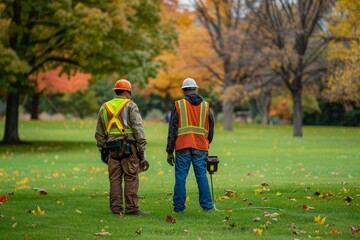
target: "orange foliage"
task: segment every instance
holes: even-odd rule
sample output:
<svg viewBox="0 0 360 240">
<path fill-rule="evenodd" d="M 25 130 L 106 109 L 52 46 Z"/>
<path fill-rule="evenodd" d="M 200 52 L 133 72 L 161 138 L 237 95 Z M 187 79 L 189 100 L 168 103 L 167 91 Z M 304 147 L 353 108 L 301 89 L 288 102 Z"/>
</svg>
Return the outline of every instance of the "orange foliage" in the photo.
<svg viewBox="0 0 360 240">
<path fill-rule="evenodd" d="M 216 55 L 210 45 L 208 35 L 206 31 L 203 27 L 196 24 L 196 15 L 191 12 L 178 12 L 174 11 L 170 14 L 173 18 L 176 17 L 176 29 L 179 35 L 177 48 L 172 52 L 165 52 L 159 59 L 167 64 L 166 68 L 161 70 L 155 79 L 151 79 L 147 89 L 143 94 L 148 94 L 153 91 L 155 91 L 163 97 L 169 95 L 173 98 L 178 98 L 182 96 L 182 92 L 180 90 L 183 80 L 188 77 L 194 78 L 197 82 L 200 88 L 206 89 L 210 87 L 215 88 L 214 82 L 209 82 L 212 75 L 203 65 L 204 64 L 214 66 L 218 62 L 212 60 L 216 58 Z M 164 18 L 169 19 L 169 12 L 166 12 Z M 196 60 L 201 59 L 202 63 Z"/>
<path fill-rule="evenodd" d="M 72 73 L 70 77 L 69 77 L 64 73 L 61 74 L 62 69 L 63 68 L 59 67 L 55 69 L 45 72 L 41 72 L 36 76 L 37 84 L 38 88 L 37 89 L 39 92 L 44 90 L 47 94 L 62 93 L 72 93 L 76 92 L 81 89 L 88 89 L 88 82 L 92 75 L 80 72 Z"/>
<path fill-rule="evenodd" d="M 269 117 L 278 117 L 281 119 L 287 120 L 291 120 L 292 118 L 292 100 L 288 97 L 284 98 L 277 98 L 273 99 L 271 106 L 270 112 L 269 113 Z"/>
</svg>

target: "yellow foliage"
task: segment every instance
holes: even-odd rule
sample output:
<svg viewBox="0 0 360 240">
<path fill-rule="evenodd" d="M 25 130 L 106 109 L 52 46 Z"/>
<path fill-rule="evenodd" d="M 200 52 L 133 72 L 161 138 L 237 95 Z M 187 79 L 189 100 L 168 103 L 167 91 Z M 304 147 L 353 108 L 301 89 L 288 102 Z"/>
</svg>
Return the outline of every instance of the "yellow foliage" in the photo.
<svg viewBox="0 0 360 240">
<path fill-rule="evenodd" d="M 333 61 L 335 67 L 331 68 L 329 78 L 326 79 L 327 87 L 324 92 L 326 96 L 328 96 L 331 101 L 355 101 L 359 106 L 360 104 L 360 54 L 360 31 L 358 26 L 360 25 L 360 1 L 344 0 L 337 1 L 337 12 L 338 14 L 331 18 L 329 28 L 330 32 L 334 35 L 336 40 L 332 41 L 329 45 L 329 60 Z"/>
</svg>

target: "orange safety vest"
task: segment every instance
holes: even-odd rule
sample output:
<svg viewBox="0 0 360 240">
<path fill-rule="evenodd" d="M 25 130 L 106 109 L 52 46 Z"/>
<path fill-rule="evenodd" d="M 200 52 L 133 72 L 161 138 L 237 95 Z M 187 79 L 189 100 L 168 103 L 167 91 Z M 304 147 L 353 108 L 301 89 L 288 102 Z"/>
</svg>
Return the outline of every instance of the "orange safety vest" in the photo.
<svg viewBox="0 0 360 240">
<path fill-rule="evenodd" d="M 179 117 L 178 126 L 178 133 L 177 138 L 175 144 L 175 149 L 178 150 L 189 148 L 200 149 L 198 150 L 208 151 L 208 147 L 209 143 L 208 139 L 209 123 L 209 104 L 204 101 L 197 105 L 192 105 L 188 100 L 182 99 L 175 102 L 176 111 Z"/>
<path fill-rule="evenodd" d="M 128 111 L 127 107 L 128 103 L 132 100 L 128 99 L 118 98 L 114 98 L 104 104 L 103 113 L 104 123 L 105 121 L 106 127 L 106 131 L 108 135 L 113 134 L 129 134 L 133 133 L 132 129 L 129 127 L 128 122 Z"/>
</svg>

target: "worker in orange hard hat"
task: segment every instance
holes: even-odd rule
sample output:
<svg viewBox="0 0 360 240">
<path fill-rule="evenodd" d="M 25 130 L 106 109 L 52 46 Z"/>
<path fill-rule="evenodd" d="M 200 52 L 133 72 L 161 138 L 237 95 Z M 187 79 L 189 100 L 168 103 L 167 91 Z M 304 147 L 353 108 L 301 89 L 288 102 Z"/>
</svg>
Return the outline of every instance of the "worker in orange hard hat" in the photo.
<svg viewBox="0 0 360 240">
<path fill-rule="evenodd" d="M 143 215 L 147 213 L 140 210 L 138 204 L 138 198 L 139 180 L 138 173 L 147 170 L 149 165 L 145 157 L 145 147 L 147 143 L 145 134 L 143 121 L 137 105 L 131 99 L 132 91 L 131 84 L 128 80 L 120 79 L 114 85 L 115 98 L 103 104 L 100 109 L 96 129 L 95 138 L 99 149 L 101 153 L 101 160 L 108 165 L 110 188 L 110 208 L 113 213 L 122 215 L 123 214 Z M 125 199 L 125 210 L 123 206 L 123 194 Z M 122 186 L 122 182 L 124 182 L 124 192 Z"/>
<path fill-rule="evenodd" d="M 128 80 L 122 79 L 121 79 L 119 80 L 115 83 L 113 90 L 114 88 L 114 92 L 116 90 L 123 90 L 129 93 L 131 97 L 132 91 L 131 84 Z"/>
</svg>

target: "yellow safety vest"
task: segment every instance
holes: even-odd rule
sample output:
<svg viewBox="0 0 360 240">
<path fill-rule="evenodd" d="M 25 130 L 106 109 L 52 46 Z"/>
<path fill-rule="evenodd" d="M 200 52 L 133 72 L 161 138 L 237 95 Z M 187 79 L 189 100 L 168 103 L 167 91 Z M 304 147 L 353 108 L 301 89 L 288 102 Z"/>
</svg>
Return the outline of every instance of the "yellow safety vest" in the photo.
<svg viewBox="0 0 360 240">
<path fill-rule="evenodd" d="M 190 125 L 189 123 L 189 115 L 187 110 L 186 101 L 185 99 L 180 99 L 182 100 L 178 100 L 178 104 L 180 115 L 180 125 L 178 129 L 178 136 L 180 136 L 186 134 L 197 134 L 204 135 L 208 138 L 208 131 L 205 127 L 206 114 L 208 110 L 209 106 L 208 102 L 204 101 L 200 104 L 200 111 L 199 116 L 190 116 L 190 117 L 195 118 L 199 117 L 199 124 L 197 125 Z M 191 122 L 197 122 L 195 119 Z"/>
<path fill-rule="evenodd" d="M 106 131 L 108 135 L 111 134 L 129 134 L 133 133 L 132 129 L 130 127 L 129 128 L 127 116 L 128 118 L 128 109 L 127 107 L 128 103 L 132 100 L 128 99 L 119 98 L 115 98 L 110 101 L 109 101 L 104 104 L 103 115 L 104 121 L 106 125 Z"/>
</svg>

